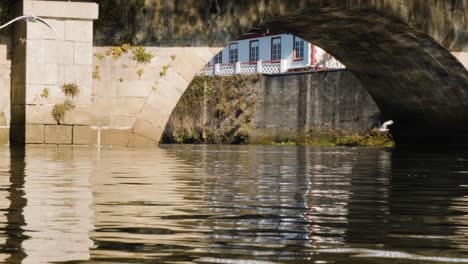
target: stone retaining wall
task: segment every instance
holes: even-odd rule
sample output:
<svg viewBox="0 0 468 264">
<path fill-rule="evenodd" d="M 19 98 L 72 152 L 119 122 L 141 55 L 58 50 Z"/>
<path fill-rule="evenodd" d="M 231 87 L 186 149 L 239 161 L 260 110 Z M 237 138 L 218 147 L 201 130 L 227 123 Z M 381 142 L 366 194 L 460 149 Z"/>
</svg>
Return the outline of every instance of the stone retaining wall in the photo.
<svg viewBox="0 0 468 264">
<path fill-rule="evenodd" d="M 318 132 L 342 132 L 346 134 L 363 133 L 377 126 L 381 115 L 377 106 L 360 82 L 353 74 L 346 70 L 331 71 L 310 73 L 299 73 L 283 75 L 264 76 L 262 88 L 258 93 L 256 110 L 253 124 L 252 141 L 255 142 L 264 137 L 275 138 L 280 141 L 293 140 L 302 133 L 311 131 Z"/>
</svg>

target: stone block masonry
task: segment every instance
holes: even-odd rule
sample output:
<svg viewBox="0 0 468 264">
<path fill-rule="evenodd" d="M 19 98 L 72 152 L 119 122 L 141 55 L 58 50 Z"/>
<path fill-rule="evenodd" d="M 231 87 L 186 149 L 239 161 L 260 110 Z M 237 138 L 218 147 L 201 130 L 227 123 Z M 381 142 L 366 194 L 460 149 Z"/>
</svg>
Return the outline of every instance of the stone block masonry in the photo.
<svg viewBox="0 0 468 264">
<path fill-rule="evenodd" d="M 40 23 L 19 23 L 15 30 L 15 61 L 13 73 L 14 77 L 13 84 L 12 109 L 15 109 L 15 114 L 12 119 L 12 129 L 11 140 L 18 143 L 49 144 L 72 144 L 72 125 L 75 125 L 74 118 L 78 119 L 76 123 L 80 125 L 85 121 L 82 114 L 68 114 L 66 122 L 68 126 L 58 125 L 57 121 L 52 118 L 51 112 L 55 105 L 64 103 L 67 99 L 73 102 L 77 110 L 91 106 L 92 100 L 93 28 L 93 20 L 98 19 L 98 5 L 94 3 L 83 3 L 52 1 L 33 1 L 23 0 L 22 15 L 28 15 L 32 14 L 42 17 L 54 27 L 56 33 Z M 60 88 L 65 84 L 76 84 L 79 88 L 79 93 L 72 96 L 65 94 Z"/>
<path fill-rule="evenodd" d="M 93 47 L 93 20 L 98 19 L 98 5 L 94 3 L 24 0 L 22 14 L 33 14 L 43 17 L 56 29 L 57 35 L 40 23 L 23 23 L 15 29 L 15 40 L 17 44 L 14 53 L 16 60 L 12 74 L 16 77 L 13 81 L 12 106 L 15 114 L 11 122 L 12 126 L 11 140 L 16 143 L 37 144 L 63 144 L 117 146 L 134 146 L 153 145 L 158 143 L 170 113 L 194 76 L 221 48 L 178 48 L 144 47 L 144 52 L 152 57 L 142 62 L 128 49 L 117 55 L 113 52 L 122 48 L 113 46 Z M 51 114 L 55 105 L 62 104 L 68 99 L 74 104 L 74 108 L 64 112 L 64 117 L 60 120 L 55 120 Z M 61 88 L 65 84 L 77 84 L 80 92 L 74 96 L 66 96 Z"/>
<path fill-rule="evenodd" d="M 300 133 L 309 131 L 320 132 L 340 131 L 346 133 L 362 133 L 377 126 L 381 115 L 379 110 L 375 103 L 356 77 L 347 70 L 332 71 L 311 73 L 301 73 L 284 75 L 264 76 L 262 88 L 258 93 L 256 110 L 253 125 L 252 138 L 253 142 L 267 136 L 282 141 L 294 140 Z"/>
</svg>

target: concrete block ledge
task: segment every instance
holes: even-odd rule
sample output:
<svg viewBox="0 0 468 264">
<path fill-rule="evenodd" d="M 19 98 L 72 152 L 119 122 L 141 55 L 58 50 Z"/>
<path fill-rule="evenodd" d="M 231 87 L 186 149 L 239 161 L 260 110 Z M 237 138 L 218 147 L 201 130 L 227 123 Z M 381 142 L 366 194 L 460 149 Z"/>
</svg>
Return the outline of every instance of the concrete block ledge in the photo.
<svg viewBox="0 0 468 264">
<path fill-rule="evenodd" d="M 98 4 L 94 3 L 67 2 L 51 1 L 33 1 L 23 0 L 23 15 L 31 15 L 31 14 L 42 17 L 51 18 L 64 18 L 77 19 L 94 20 L 98 18 Z"/>
</svg>

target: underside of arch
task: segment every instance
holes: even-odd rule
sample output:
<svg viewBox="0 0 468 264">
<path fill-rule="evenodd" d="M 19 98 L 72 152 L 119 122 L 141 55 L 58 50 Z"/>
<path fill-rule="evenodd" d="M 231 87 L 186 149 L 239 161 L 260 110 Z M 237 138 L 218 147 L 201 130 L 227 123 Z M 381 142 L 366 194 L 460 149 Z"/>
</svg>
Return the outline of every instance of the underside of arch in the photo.
<svg viewBox="0 0 468 264">
<path fill-rule="evenodd" d="M 416 30 L 403 23 L 379 15 L 374 12 L 359 10 L 326 8 L 306 10 L 299 13 L 273 19 L 262 24 L 261 27 L 266 28 L 275 33 L 291 33 L 320 46 L 342 62 L 353 73 L 357 76 L 373 98 L 386 118 L 396 121 L 391 131 L 399 145 L 464 145 L 468 144 L 468 72 L 460 62 L 446 49 L 426 34 Z"/>
</svg>

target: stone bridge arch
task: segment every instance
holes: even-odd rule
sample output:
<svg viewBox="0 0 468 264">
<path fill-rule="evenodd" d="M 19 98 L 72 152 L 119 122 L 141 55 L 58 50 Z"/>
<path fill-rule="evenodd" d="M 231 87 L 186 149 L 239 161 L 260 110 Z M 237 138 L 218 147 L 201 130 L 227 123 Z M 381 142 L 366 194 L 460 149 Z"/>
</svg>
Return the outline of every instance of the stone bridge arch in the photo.
<svg viewBox="0 0 468 264">
<path fill-rule="evenodd" d="M 320 46 L 344 63 L 350 71 L 360 79 L 387 119 L 393 119 L 396 123 L 392 129 L 398 145 L 427 144 L 456 144 L 468 142 L 468 71 L 454 55 L 465 55 L 468 50 L 468 1 L 425 1 L 421 0 L 405 1 L 351 1 L 219 1 L 175 2 L 167 7 L 160 1 L 150 1 L 149 7 L 156 8 L 152 18 L 166 17 L 169 26 L 166 37 L 170 38 L 166 45 L 213 46 L 222 46 L 254 27 L 261 27 L 275 33 L 291 33 Z M 164 103 L 155 96 L 144 108 L 154 110 L 153 115 L 165 114 L 154 123 L 160 130 L 154 132 L 158 138 L 171 112 L 159 108 Z M 185 71 L 187 81 L 213 54 L 206 54 L 191 71 L 179 69 L 174 70 Z M 165 100 L 165 108 L 175 106 L 176 101 Z M 137 121 L 133 131 L 139 132 L 142 122 Z M 151 35 L 143 34 L 148 38 L 142 40 L 151 42 Z M 181 93 L 186 87 L 179 87 Z M 150 114 L 143 109 L 142 113 Z"/>
<path fill-rule="evenodd" d="M 126 121 L 132 128 L 127 145 L 158 143 L 172 110 L 192 79 L 208 60 L 230 41 L 255 27 L 262 27 L 274 33 L 292 33 L 320 46 L 344 63 L 350 71 L 356 75 L 374 99 L 386 118 L 396 120 L 392 130 L 398 145 L 429 144 L 468 144 L 468 71 L 468 0 L 407 0 L 403 1 L 385 0 L 180 0 L 173 1 L 146 0 L 143 6 L 132 6 L 119 9 L 109 1 L 100 1 L 100 19 L 95 23 L 94 46 L 106 47 L 116 40 L 130 39 L 141 45 L 154 48 L 156 56 L 148 66 L 156 72 L 156 77 L 147 81 L 144 89 L 135 77 L 134 84 L 115 88 L 123 94 L 132 89 L 137 90 L 141 88 L 141 95 L 145 99 L 136 102 L 123 101 L 136 114 L 135 118 Z M 87 115 L 115 115 L 107 105 L 95 103 Z M 157 83 L 156 89 L 151 89 L 151 82 Z M 122 62 L 126 68 L 133 62 Z M 164 66 L 171 66 L 162 75 Z M 116 109 L 120 106 L 119 101 L 115 101 Z"/>
</svg>

